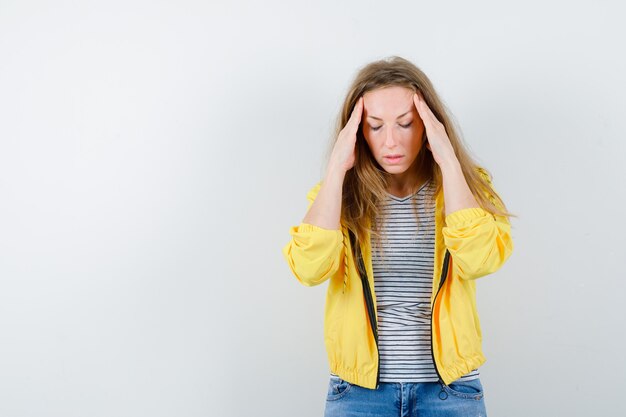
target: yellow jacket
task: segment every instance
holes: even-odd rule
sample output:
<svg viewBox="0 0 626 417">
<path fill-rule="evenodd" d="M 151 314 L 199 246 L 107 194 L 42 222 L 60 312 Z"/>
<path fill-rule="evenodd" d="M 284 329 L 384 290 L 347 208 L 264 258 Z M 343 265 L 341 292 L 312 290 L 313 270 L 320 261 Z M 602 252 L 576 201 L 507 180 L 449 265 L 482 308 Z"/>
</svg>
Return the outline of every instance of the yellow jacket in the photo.
<svg viewBox="0 0 626 417">
<path fill-rule="evenodd" d="M 467 208 L 458 210 L 443 217 L 443 191 L 436 194 L 434 273 L 431 300 L 432 311 L 431 336 L 432 353 L 436 371 L 443 382 L 448 384 L 483 364 L 486 360 L 481 349 L 482 336 L 475 298 L 475 279 L 494 272 L 500 268 L 513 252 L 510 223 L 506 217 L 493 215 L 481 208 Z M 290 227 L 291 241 L 281 249 L 291 270 L 300 283 L 306 286 L 315 286 L 329 280 L 326 298 L 324 325 L 324 339 L 331 371 L 350 383 L 372 389 L 379 386 L 379 364 L 376 322 L 368 320 L 370 316 L 377 317 L 377 311 L 369 234 L 361 247 L 369 288 L 363 286 L 353 255 L 349 233 L 343 223 L 340 230 L 325 229 L 308 223 Z M 307 194 L 310 208 L 322 184 L 318 182 Z M 492 184 L 486 172 L 479 167 L 479 172 Z"/>
</svg>

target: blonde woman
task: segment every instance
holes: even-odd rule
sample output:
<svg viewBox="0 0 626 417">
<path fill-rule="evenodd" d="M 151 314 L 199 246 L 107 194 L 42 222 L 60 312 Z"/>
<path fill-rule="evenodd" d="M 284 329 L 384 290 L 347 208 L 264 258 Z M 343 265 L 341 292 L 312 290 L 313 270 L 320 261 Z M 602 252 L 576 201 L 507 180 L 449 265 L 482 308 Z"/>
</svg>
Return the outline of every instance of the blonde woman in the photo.
<svg viewBox="0 0 626 417">
<path fill-rule="evenodd" d="M 485 416 L 486 412 L 479 368 L 486 360 L 481 349 L 482 336 L 475 298 L 475 280 L 498 270 L 511 255 L 513 247 L 508 211 L 493 187 L 489 172 L 474 162 L 464 146 L 448 112 L 427 76 L 411 62 L 398 56 L 368 64 L 359 71 L 346 96 L 329 156 L 324 178 L 309 190 L 307 213 L 300 224 L 290 228 L 291 241 L 284 246 L 283 253 L 295 277 L 306 287 L 329 281 L 324 315 L 324 335 L 330 370 L 325 417 L 350 416 Z"/>
</svg>

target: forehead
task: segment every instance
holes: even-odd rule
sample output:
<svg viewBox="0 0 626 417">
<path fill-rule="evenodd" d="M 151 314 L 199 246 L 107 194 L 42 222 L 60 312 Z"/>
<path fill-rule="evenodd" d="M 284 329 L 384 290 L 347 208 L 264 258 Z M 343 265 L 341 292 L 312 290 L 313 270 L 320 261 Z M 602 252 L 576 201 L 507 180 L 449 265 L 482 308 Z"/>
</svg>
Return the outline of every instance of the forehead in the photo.
<svg viewBox="0 0 626 417">
<path fill-rule="evenodd" d="M 391 86 L 377 89 L 366 92 L 363 96 L 364 100 L 364 110 L 366 114 L 386 118 L 395 118 L 414 107 L 413 100 L 413 91 L 405 87 L 397 86 Z"/>
</svg>

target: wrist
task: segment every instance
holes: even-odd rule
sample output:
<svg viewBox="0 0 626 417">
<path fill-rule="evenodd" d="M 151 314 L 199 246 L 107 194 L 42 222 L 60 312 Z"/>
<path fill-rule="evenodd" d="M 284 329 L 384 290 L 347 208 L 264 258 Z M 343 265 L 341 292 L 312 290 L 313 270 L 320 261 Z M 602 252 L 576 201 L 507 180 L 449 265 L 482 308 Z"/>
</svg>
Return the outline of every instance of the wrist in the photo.
<svg viewBox="0 0 626 417">
<path fill-rule="evenodd" d="M 460 163 L 457 158 L 454 156 L 452 157 L 447 159 L 440 164 L 440 168 L 442 172 L 442 176 L 448 173 L 452 173 L 461 172 L 462 170 Z"/>
<path fill-rule="evenodd" d="M 339 179 L 343 180 L 346 174 L 346 171 L 338 166 L 330 165 L 327 169 L 325 175 L 325 179 Z"/>
</svg>

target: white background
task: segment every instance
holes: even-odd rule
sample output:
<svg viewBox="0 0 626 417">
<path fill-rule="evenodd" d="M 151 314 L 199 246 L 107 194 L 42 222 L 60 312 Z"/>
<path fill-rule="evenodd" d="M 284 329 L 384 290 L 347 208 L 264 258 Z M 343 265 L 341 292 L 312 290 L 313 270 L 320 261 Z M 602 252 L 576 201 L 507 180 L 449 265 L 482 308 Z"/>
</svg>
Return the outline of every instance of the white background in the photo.
<svg viewBox="0 0 626 417">
<path fill-rule="evenodd" d="M 297 283 L 280 252 L 289 239 L 288 228 L 300 222 L 306 211 L 306 191 L 323 176 L 324 155 L 341 102 L 358 67 L 395 53 L 417 63 L 428 75 L 458 121 L 470 152 L 494 175 L 494 185 L 513 213 L 514 254 L 500 271 L 478 281 L 478 302 L 487 361 L 480 369 L 489 416 L 624 415 L 624 282 L 625 74 L 623 13 L 617 1 L 327 2 L 77 1 L 3 1 L 0 7 L 0 417 L 17 416 L 302 416 L 322 416 L 329 373 L 323 338 L 323 310 L 327 283 L 310 289 Z"/>
</svg>

